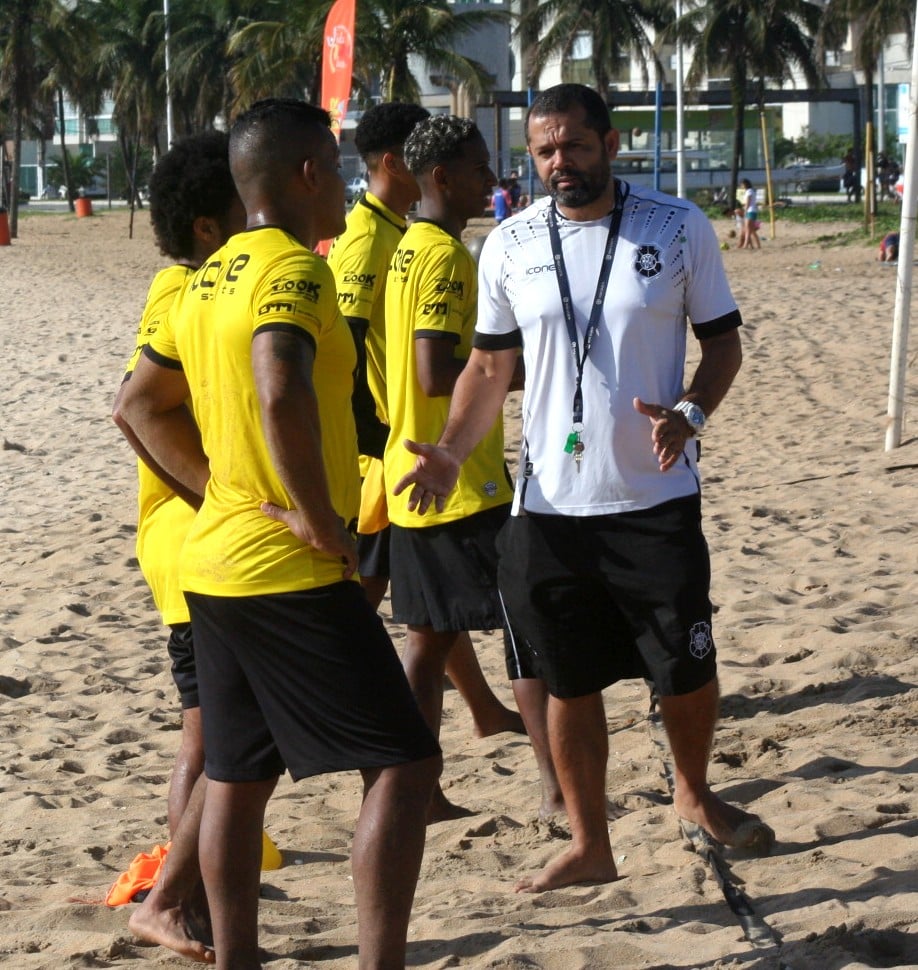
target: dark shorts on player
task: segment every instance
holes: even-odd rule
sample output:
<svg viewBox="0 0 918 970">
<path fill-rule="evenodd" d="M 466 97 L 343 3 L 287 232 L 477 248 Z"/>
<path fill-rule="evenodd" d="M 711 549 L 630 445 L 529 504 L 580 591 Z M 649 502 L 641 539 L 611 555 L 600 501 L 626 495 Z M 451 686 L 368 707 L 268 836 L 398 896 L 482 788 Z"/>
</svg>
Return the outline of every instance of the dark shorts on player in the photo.
<svg viewBox="0 0 918 970">
<path fill-rule="evenodd" d="M 369 534 L 358 533 L 356 542 L 358 557 L 358 571 L 361 576 L 371 578 L 390 578 L 390 553 L 391 525 L 377 532 Z"/>
<path fill-rule="evenodd" d="M 392 613 L 394 621 L 415 626 L 429 626 L 439 632 L 500 629 L 503 624 L 503 613 L 497 591 L 497 566 L 496 535 L 507 521 L 510 505 L 506 504 L 450 523 L 420 528 L 406 528 L 392 524 L 390 573 Z"/>
<path fill-rule="evenodd" d="M 397 655 L 379 617 L 370 606 L 359 583 L 347 581 L 313 590 L 247 597 L 216 597 L 186 592 L 195 632 L 207 778 L 230 782 L 266 780 L 287 770 L 294 779 L 327 772 L 385 767 L 438 755 L 439 747 L 420 714 Z"/>
<path fill-rule="evenodd" d="M 174 682 L 179 692 L 182 710 L 199 707 L 199 698 L 197 672 L 191 623 L 178 623 L 171 626 L 167 647 L 171 662 L 171 671 Z"/>
<path fill-rule="evenodd" d="M 498 539 L 500 588 L 509 620 L 519 642 L 530 649 L 532 665 L 556 697 L 575 697 L 593 693 L 623 678 L 652 679 L 660 696 L 682 695 L 701 688 L 716 675 L 716 653 L 711 631 L 710 566 L 707 546 L 701 528 L 700 499 L 693 495 L 638 512 L 589 517 L 530 515 L 512 517 Z"/>
<path fill-rule="evenodd" d="M 531 645 L 519 631 L 511 627 L 509 619 L 504 608 L 504 628 L 503 635 L 506 672 L 509 680 L 538 678 L 540 676 L 536 668 Z"/>
</svg>

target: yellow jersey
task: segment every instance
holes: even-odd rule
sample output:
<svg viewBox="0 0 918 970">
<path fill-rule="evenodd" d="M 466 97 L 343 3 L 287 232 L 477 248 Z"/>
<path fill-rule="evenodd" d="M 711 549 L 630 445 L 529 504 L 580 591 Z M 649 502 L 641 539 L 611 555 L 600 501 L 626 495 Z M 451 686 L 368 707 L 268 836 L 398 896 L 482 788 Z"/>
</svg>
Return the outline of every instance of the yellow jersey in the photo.
<svg viewBox="0 0 918 970">
<path fill-rule="evenodd" d="M 390 433 L 384 459 L 389 519 L 399 526 L 420 528 L 452 522 L 511 501 L 512 492 L 504 462 L 503 416 L 498 418 L 461 468 L 458 484 L 447 498 L 442 513 L 432 508 L 423 516 L 407 510 L 408 492 L 395 497 L 390 489 L 414 466 L 415 457 L 403 447 L 405 437 L 421 442 L 437 442 L 445 425 L 451 400 L 449 396 L 427 397 L 417 377 L 416 340 L 425 338 L 451 340 L 456 358 L 467 359 L 471 351 L 477 308 L 477 273 L 474 261 L 463 244 L 434 223 L 420 219 L 411 225 L 393 256 L 386 282 L 386 363 Z"/>
<path fill-rule="evenodd" d="M 312 379 L 318 403 L 324 469 L 333 506 L 346 523 L 355 526 L 359 500 L 356 432 L 350 403 L 356 354 L 350 330 L 338 310 L 333 277 L 327 263 L 277 227 L 263 227 L 235 235 L 186 282 L 171 314 L 150 342 L 148 353 L 161 363 L 184 369 L 211 472 L 203 501 L 182 550 L 179 581 L 186 591 L 218 596 L 244 596 L 286 592 L 320 587 L 342 580 L 341 560 L 300 542 L 285 525 L 266 516 L 259 507 L 264 500 L 289 509 L 293 504 L 276 471 L 263 433 L 260 407 L 252 369 L 251 346 L 254 336 L 269 330 L 296 331 L 316 349 Z"/>
<path fill-rule="evenodd" d="M 138 458 L 138 520 L 136 550 L 138 560 L 164 624 L 171 625 L 189 622 L 189 613 L 178 579 L 180 552 L 196 512 Z M 129 378 L 135 367 L 143 348 L 157 331 L 184 283 L 195 271 L 189 267 L 175 264 L 160 271 L 152 281 L 137 333 L 135 349 L 126 368 L 125 379 Z"/>
</svg>

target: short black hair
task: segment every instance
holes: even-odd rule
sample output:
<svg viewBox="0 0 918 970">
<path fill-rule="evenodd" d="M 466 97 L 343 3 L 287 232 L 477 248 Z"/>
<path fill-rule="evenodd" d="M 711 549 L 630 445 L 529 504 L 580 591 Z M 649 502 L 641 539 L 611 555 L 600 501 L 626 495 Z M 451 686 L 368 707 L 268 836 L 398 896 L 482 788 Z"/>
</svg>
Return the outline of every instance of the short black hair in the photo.
<svg viewBox="0 0 918 970">
<path fill-rule="evenodd" d="M 564 83 L 556 85 L 541 92 L 536 96 L 528 110 L 526 118 L 526 136 L 528 141 L 529 119 L 534 116 L 542 117 L 551 114 L 568 113 L 572 107 L 579 106 L 584 110 L 586 127 L 595 130 L 602 139 L 612 128 L 608 106 L 596 91 L 584 85 L 575 83 Z"/>
<path fill-rule="evenodd" d="M 191 260 L 194 255 L 194 235 L 193 224 L 196 218 L 203 216 L 222 221 L 238 194 L 230 172 L 228 153 L 229 138 L 225 132 L 208 131 L 187 137 L 177 142 L 160 158 L 151 175 L 149 183 L 150 213 L 155 238 L 161 252 L 176 260 Z"/>
<path fill-rule="evenodd" d="M 409 135 L 417 124 L 429 117 L 429 112 L 420 105 L 410 103 L 388 102 L 373 106 L 363 113 L 355 129 L 354 142 L 358 152 L 364 161 L 371 155 L 388 151 L 401 151 Z"/>
<path fill-rule="evenodd" d="M 304 156 L 308 157 L 319 142 L 309 144 L 317 132 L 331 129 L 331 116 L 325 109 L 299 99 L 285 98 L 260 99 L 237 117 L 231 128 L 229 147 L 231 169 L 238 188 L 242 193 L 243 185 L 254 178 L 271 180 L 284 170 L 301 164 Z"/>
<path fill-rule="evenodd" d="M 477 125 L 469 119 L 451 115 L 436 115 L 418 123 L 406 140 L 404 148 L 404 157 L 407 166 L 412 175 L 417 176 L 432 169 L 433 167 L 453 161 L 461 157 L 466 145 L 481 135 Z"/>
</svg>

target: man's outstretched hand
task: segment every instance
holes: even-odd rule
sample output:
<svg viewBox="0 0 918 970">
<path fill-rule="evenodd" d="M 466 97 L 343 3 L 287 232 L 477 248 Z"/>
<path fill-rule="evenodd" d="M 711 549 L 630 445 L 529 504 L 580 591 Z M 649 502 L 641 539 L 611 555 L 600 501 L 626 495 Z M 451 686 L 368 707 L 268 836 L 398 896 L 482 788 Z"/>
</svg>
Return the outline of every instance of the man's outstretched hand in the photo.
<svg viewBox="0 0 918 970">
<path fill-rule="evenodd" d="M 411 486 L 407 506 L 410 511 L 416 511 L 421 515 L 425 514 L 433 501 L 438 512 L 443 510 L 446 497 L 456 485 L 461 463 L 446 449 L 436 445 L 415 442 L 406 438 L 403 443 L 406 449 L 417 457 L 414 469 L 401 478 L 394 487 L 393 492 L 397 496 Z"/>
</svg>

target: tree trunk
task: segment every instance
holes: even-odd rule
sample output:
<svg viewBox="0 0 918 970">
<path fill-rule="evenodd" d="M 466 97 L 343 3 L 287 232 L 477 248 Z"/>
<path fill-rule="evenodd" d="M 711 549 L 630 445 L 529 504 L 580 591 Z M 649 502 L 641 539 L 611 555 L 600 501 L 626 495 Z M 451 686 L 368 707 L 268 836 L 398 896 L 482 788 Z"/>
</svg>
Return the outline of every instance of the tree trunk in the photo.
<svg viewBox="0 0 918 970">
<path fill-rule="evenodd" d="M 9 225 L 11 238 L 18 238 L 19 189 L 20 185 L 20 165 L 22 142 L 23 116 L 22 109 L 17 107 L 14 117 L 14 142 L 11 175 L 11 181 L 9 217 Z"/>
<path fill-rule="evenodd" d="M 71 212 L 75 211 L 74 201 L 73 200 L 74 196 L 68 151 L 66 146 L 65 131 L 64 101 L 62 88 L 58 87 L 57 91 L 58 101 L 58 107 L 59 125 L 62 159 L 62 166 L 65 182 L 68 207 Z"/>
</svg>

